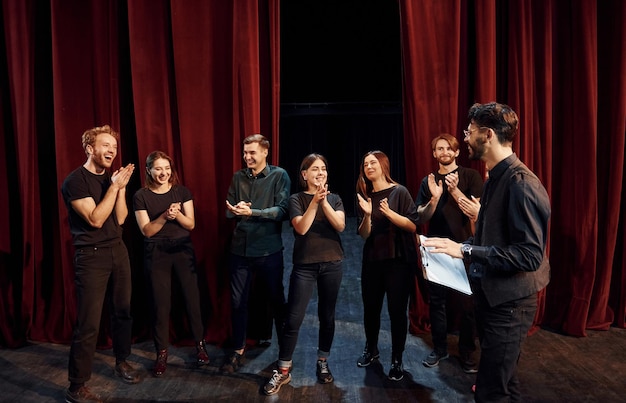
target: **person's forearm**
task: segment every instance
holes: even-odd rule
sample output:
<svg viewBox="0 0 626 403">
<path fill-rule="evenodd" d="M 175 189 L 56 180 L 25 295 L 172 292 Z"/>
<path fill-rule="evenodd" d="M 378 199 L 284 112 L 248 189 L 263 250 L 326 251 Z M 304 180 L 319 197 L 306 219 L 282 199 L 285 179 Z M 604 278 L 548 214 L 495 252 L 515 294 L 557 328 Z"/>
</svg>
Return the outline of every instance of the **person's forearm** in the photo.
<svg viewBox="0 0 626 403">
<path fill-rule="evenodd" d="M 435 198 L 436 197 L 431 197 L 431 199 L 428 203 L 417 208 L 419 220 L 420 223 L 426 223 L 431 219 L 434 212 L 438 203 L 439 199 Z"/>
<path fill-rule="evenodd" d="M 122 225 L 125 221 L 128 215 L 128 211 L 125 194 L 126 194 L 126 189 L 125 187 L 118 190 L 116 197 L 115 204 L 115 212 L 117 220 L 119 225 Z"/>
<path fill-rule="evenodd" d="M 371 215 L 365 215 L 359 226 L 358 231 L 359 235 L 364 239 L 368 238 L 371 232 Z"/>
<path fill-rule="evenodd" d="M 322 205 L 323 210 L 326 217 L 329 222 L 334 229 L 339 232 L 343 232 L 345 228 L 345 214 L 342 212 L 334 210 L 332 206 L 326 201 Z"/>
</svg>

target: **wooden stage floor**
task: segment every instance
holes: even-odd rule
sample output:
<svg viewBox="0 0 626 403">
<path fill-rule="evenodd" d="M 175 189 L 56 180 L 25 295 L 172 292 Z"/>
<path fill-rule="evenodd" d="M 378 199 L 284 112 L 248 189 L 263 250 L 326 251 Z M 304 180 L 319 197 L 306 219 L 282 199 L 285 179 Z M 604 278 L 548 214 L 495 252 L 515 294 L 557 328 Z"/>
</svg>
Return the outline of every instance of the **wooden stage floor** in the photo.
<svg viewBox="0 0 626 403">
<path fill-rule="evenodd" d="M 223 375 L 218 373 L 225 351 L 209 345 L 210 365 L 201 369 L 193 366 L 193 347 L 171 347 L 168 370 L 161 379 L 150 376 L 154 356 L 152 340 L 134 344 L 130 361 L 136 365 L 144 379 L 137 385 L 125 385 L 113 373 L 114 358 L 110 350 L 97 351 L 92 378 L 87 386 L 111 402 L 422 402 L 469 402 L 474 400 L 470 389 L 476 375 L 464 374 L 458 363 L 457 336 L 449 335 L 450 357 L 435 368 L 425 368 L 420 361 L 432 350 L 430 335 L 418 336 L 408 335 L 404 358 L 405 378 L 398 383 L 386 379 L 390 361 L 390 338 L 388 317 L 384 307 L 380 342 L 381 360 L 367 368 L 358 368 L 355 364 L 364 344 L 360 295 L 360 256 L 362 243 L 355 234 L 353 220 L 349 225 L 342 237 L 346 251 L 345 271 L 338 303 L 336 333 L 329 363 L 335 378 L 335 383 L 326 385 L 316 384 L 315 369 L 317 339 L 316 296 L 310 302 L 294 357 L 293 379 L 290 384 L 282 387 L 278 395 L 267 397 L 261 391 L 277 358 L 277 343 L 274 339 L 270 347 L 251 349 L 247 355 L 247 364 L 235 375 Z M 587 338 L 573 338 L 542 329 L 527 339 L 519 366 L 524 402 L 624 402 L 626 363 L 626 330 L 613 328 L 608 331 L 589 331 Z M 64 391 L 67 386 L 67 370 L 68 346 L 45 343 L 33 343 L 21 349 L 0 349 L 0 402 L 64 402 Z M 285 232 L 286 271 L 290 271 L 291 233 Z"/>
</svg>

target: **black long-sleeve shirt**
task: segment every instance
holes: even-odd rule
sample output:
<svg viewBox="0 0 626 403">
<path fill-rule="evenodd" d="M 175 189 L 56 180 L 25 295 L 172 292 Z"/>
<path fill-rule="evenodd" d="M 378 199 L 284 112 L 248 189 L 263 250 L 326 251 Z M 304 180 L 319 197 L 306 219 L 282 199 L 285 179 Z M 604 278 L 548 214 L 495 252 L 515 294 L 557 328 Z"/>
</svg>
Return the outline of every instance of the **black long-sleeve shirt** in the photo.
<svg viewBox="0 0 626 403">
<path fill-rule="evenodd" d="M 470 278 L 480 283 L 489 303 L 493 305 L 528 296 L 542 289 L 549 281 L 549 265 L 545 256 L 545 251 L 547 242 L 549 217 L 551 212 L 548 194 L 538 178 L 513 153 L 490 170 L 488 179 L 484 187 L 480 210 L 476 226 L 475 236 L 467 241 L 473 245 L 471 255 Z"/>
</svg>

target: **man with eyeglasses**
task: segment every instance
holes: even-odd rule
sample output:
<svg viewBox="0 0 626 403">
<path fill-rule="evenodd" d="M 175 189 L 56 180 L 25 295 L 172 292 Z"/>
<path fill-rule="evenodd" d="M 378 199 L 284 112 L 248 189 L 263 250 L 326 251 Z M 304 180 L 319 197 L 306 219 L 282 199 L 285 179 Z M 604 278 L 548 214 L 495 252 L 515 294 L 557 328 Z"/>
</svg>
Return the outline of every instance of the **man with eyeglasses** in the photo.
<svg viewBox="0 0 626 403">
<path fill-rule="evenodd" d="M 520 161 L 512 149 L 513 139 L 518 130 L 518 116 L 509 106 L 493 102 L 485 104 L 474 104 L 469 111 L 470 123 L 466 132 L 466 137 L 470 158 L 484 161 L 489 172 L 489 177 L 484 187 L 475 235 L 461 244 L 446 238 L 430 238 L 423 246 L 433 247 L 433 253 L 445 253 L 453 257 L 463 258 L 470 263 L 470 281 L 474 295 L 476 322 L 481 345 L 481 354 L 475 388 L 475 398 L 476 402 L 511 401 L 521 401 L 518 378 L 516 372 L 522 344 L 533 322 L 537 308 L 537 293 L 549 283 L 550 267 L 545 253 L 548 236 L 548 224 L 551 211 L 548 194 L 536 175 Z"/>
<path fill-rule="evenodd" d="M 473 225 L 476 219 L 483 185 L 482 179 L 478 171 L 456 165 L 456 159 L 460 153 L 458 140 L 450 134 L 443 133 L 433 139 L 431 143 L 434 158 L 438 163 L 438 170 L 423 178 L 416 201 L 420 224 L 428 223 L 427 237 L 445 237 L 461 242 L 473 235 Z M 447 345 L 447 302 L 459 306 L 461 311 L 458 345 L 461 366 L 465 373 L 477 373 L 477 366 L 472 354 L 476 350 L 475 337 L 475 324 L 471 297 L 460 293 L 449 293 L 447 287 L 428 281 L 429 307 L 432 340 L 434 349 L 421 363 L 428 368 L 437 367 L 439 362 L 449 357 Z M 464 200 L 475 205 L 475 210 L 467 211 L 461 207 Z"/>
</svg>

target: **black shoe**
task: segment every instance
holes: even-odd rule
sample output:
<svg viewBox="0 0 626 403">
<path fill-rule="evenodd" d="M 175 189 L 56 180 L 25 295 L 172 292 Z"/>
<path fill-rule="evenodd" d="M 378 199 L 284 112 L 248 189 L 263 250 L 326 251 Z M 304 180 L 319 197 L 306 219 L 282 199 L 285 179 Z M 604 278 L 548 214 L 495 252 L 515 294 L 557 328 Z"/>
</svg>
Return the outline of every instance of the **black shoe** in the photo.
<svg viewBox="0 0 626 403">
<path fill-rule="evenodd" d="M 316 375 L 319 383 L 324 384 L 331 383 L 335 380 L 329 368 L 327 360 L 318 360 L 317 362 Z"/>
<path fill-rule="evenodd" d="M 378 359 L 379 358 L 379 354 L 378 352 L 372 353 L 369 352 L 366 347 L 361 356 L 357 361 L 357 366 L 362 367 L 366 367 L 370 365 L 373 361 Z"/>
<path fill-rule="evenodd" d="M 461 366 L 464 372 L 470 374 L 476 373 L 478 372 L 477 363 L 473 360 L 471 352 L 464 352 L 462 353 L 461 353 L 459 358 Z"/>
<path fill-rule="evenodd" d="M 115 374 L 119 377 L 121 377 L 124 382 L 130 384 L 135 384 L 139 383 L 141 379 L 131 365 L 126 362 L 127 361 L 123 361 L 115 365 Z"/>
<path fill-rule="evenodd" d="M 402 362 L 398 360 L 393 360 L 391 366 L 388 377 L 389 380 L 395 381 L 399 381 L 403 379 L 404 373 Z"/>
<path fill-rule="evenodd" d="M 434 350 L 422 361 L 423 365 L 430 368 L 437 366 L 441 360 L 447 359 L 449 356 L 448 352 L 441 354 Z"/>
<path fill-rule="evenodd" d="M 243 365 L 245 361 L 244 354 L 240 354 L 234 351 L 221 366 L 220 371 L 224 373 L 233 373 L 238 371 Z"/>
<path fill-rule="evenodd" d="M 85 386 L 82 386 L 74 392 L 71 392 L 69 388 L 65 391 L 65 403 L 83 403 L 96 402 L 101 403 L 103 401 L 99 395 L 92 392 Z"/>
</svg>

